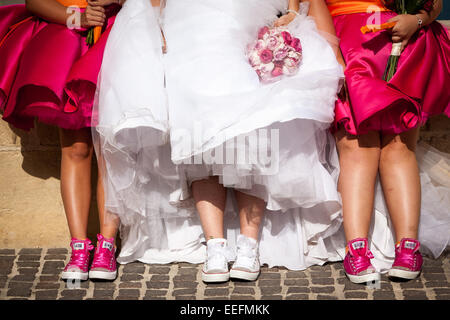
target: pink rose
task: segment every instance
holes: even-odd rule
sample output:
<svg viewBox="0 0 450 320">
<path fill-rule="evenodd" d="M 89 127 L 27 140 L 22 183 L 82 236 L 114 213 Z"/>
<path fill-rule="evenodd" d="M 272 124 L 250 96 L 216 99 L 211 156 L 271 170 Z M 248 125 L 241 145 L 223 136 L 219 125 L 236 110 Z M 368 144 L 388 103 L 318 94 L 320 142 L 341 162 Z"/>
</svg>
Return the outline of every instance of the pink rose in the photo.
<svg viewBox="0 0 450 320">
<path fill-rule="evenodd" d="M 265 27 L 261 28 L 258 33 L 258 39 L 260 39 L 260 40 L 264 38 L 264 36 L 268 31 L 269 33 L 269 29 L 266 25 Z"/>
<path fill-rule="evenodd" d="M 273 58 L 273 54 L 271 50 L 267 49 L 260 51 L 260 56 L 259 54 L 262 63 L 267 63 L 271 62 Z"/>
<path fill-rule="evenodd" d="M 291 44 L 292 48 L 293 47 L 295 51 L 300 52 L 302 51 L 302 47 L 301 44 L 300 39 L 297 38 L 293 38 Z"/>
<path fill-rule="evenodd" d="M 264 41 L 262 40 L 258 40 L 255 45 L 255 49 L 259 51 L 263 50 L 265 46 Z"/>
<path fill-rule="evenodd" d="M 274 52 L 275 61 L 276 60 L 282 60 L 287 57 L 288 53 L 288 50 L 284 48 L 279 50 L 278 50 Z"/>
<path fill-rule="evenodd" d="M 274 68 L 271 73 L 273 77 L 278 77 L 282 75 L 283 75 L 283 70 L 282 68 L 277 66 L 277 67 Z"/>
<path fill-rule="evenodd" d="M 277 38 L 278 37 L 272 36 L 268 39 L 267 47 L 271 50 L 274 50 L 279 44 L 279 42 Z"/>
<path fill-rule="evenodd" d="M 287 45 L 291 45 L 292 39 L 292 37 L 290 33 L 286 31 L 284 31 L 281 33 L 284 40 L 284 43 Z"/>
</svg>

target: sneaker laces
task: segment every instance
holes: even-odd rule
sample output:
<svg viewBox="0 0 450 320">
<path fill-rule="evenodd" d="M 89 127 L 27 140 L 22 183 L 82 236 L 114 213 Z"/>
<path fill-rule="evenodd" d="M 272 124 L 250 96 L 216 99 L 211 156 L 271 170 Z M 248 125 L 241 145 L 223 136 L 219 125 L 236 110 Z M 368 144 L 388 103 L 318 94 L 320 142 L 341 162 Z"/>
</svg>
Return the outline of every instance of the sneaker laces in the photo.
<svg viewBox="0 0 450 320">
<path fill-rule="evenodd" d="M 216 266 L 222 266 L 224 262 L 224 260 L 228 263 L 228 259 L 226 253 L 226 248 L 222 246 L 220 245 L 222 244 L 213 244 L 208 246 L 207 251 L 207 257 L 208 269 L 212 268 Z"/>
<path fill-rule="evenodd" d="M 70 267 L 75 265 L 76 266 L 82 268 L 84 268 L 86 261 L 89 257 L 89 252 L 93 250 L 94 248 L 90 241 L 88 243 L 84 242 L 85 245 L 87 245 L 87 250 L 72 250 L 71 256 L 68 264 L 66 268 L 66 270 Z M 72 249 L 73 247 L 73 241 L 72 243 Z"/>
<path fill-rule="evenodd" d="M 364 255 L 358 255 L 360 254 L 355 255 L 351 255 L 352 259 L 351 259 L 356 270 L 358 270 L 365 269 L 369 263 L 370 266 L 371 265 L 369 260 L 375 258 L 370 250 L 367 250 L 367 253 Z"/>
</svg>

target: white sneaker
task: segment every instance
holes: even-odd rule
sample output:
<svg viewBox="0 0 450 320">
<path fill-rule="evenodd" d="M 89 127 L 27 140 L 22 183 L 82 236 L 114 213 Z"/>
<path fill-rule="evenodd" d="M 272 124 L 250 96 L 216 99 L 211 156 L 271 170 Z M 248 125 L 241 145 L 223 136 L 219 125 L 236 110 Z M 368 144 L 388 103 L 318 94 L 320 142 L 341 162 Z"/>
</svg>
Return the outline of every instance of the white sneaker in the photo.
<svg viewBox="0 0 450 320">
<path fill-rule="evenodd" d="M 247 237 L 243 235 L 239 235 L 237 241 L 237 255 L 236 260 L 233 265 L 230 272 L 230 277 L 232 278 L 251 281 L 255 281 L 258 277 L 260 273 L 260 266 L 258 250 L 258 241 Z"/>
<path fill-rule="evenodd" d="M 203 265 L 202 272 L 202 280 L 207 283 L 218 282 L 224 282 L 228 281 L 230 277 L 230 273 L 228 268 L 227 249 L 227 239 L 217 238 L 219 239 L 212 239 L 207 242 L 207 259 Z"/>
</svg>

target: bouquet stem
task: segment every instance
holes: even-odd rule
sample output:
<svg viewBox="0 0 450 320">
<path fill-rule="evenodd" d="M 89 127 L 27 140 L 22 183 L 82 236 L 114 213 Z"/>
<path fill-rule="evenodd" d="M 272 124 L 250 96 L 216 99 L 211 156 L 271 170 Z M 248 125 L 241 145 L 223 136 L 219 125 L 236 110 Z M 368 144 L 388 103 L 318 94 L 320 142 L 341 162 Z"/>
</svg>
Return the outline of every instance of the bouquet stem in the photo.
<svg viewBox="0 0 450 320">
<path fill-rule="evenodd" d="M 401 46 L 402 46 L 400 42 L 396 43 L 393 43 L 390 57 L 389 57 L 387 65 L 383 76 L 383 80 L 387 81 L 387 82 L 391 80 L 397 69 L 399 58 L 401 54 Z"/>
</svg>

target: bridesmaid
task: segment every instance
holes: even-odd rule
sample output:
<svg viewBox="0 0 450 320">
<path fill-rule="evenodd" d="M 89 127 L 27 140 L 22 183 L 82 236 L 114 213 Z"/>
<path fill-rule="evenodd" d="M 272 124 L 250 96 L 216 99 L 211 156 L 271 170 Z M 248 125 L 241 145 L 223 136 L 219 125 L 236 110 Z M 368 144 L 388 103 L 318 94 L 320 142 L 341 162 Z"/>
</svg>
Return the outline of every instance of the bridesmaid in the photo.
<svg viewBox="0 0 450 320">
<path fill-rule="evenodd" d="M 71 237 L 72 255 L 62 274 L 62 279 L 72 279 L 87 280 L 88 276 L 90 251 L 94 249 L 87 236 L 88 218 L 91 196 L 91 166 L 93 151 L 90 128 L 92 107 L 98 74 L 107 37 L 119 8 L 120 0 L 100 0 L 87 2 L 83 0 L 27 0 L 25 4 L 0 7 L 0 106 L 3 111 L 3 119 L 18 128 L 29 131 L 34 125 L 35 119 L 44 123 L 57 126 L 59 130 L 62 155 L 61 164 L 61 192 Z M 90 274 L 91 278 L 114 279 L 116 275 L 115 254 L 115 238 L 118 227 L 117 219 L 111 216 L 106 216 L 103 207 L 104 198 L 101 179 L 98 180 L 97 193 L 100 218 L 100 233 Z M 95 44 L 86 44 L 88 30 L 95 27 L 104 31 Z M 75 23 L 75 29 L 68 28 L 70 22 Z M 73 5 L 79 7 L 78 11 L 68 7 Z"/>
<path fill-rule="evenodd" d="M 442 8 L 442 0 L 433 1 L 429 11 L 422 10 L 416 15 L 398 15 L 391 11 L 379 0 L 354 1 L 328 0 L 328 7 L 333 17 L 337 35 L 342 40 L 340 45 L 347 67 L 345 73 L 349 100 L 338 103 L 336 108 L 335 131 L 340 159 L 341 172 L 339 180 L 339 188 L 343 202 L 344 226 L 348 246 L 344 264 L 345 271 L 352 282 L 360 283 L 379 279 L 379 275 L 371 263 L 373 256 L 368 247 L 368 235 L 374 204 L 374 195 L 377 175 L 379 175 L 385 199 L 394 228 L 396 241 L 394 262 L 389 272 L 389 276 L 407 279 L 415 279 L 421 271 L 422 257 L 419 251 L 418 231 L 421 206 L 421 185 L 415 152 L 420 126 L 424 124 L 430 116 L 437 114 L 450 115 L 450 41 L 446 30 L 435 21 Z M 397 22 L 390 31 L 362 34 L 359 29 L 369 23 L 373 13 L 368 13 L 369 6 L 378 6 L 381 22 Z M 401 42 L 403 51 L 400 57 L 397 71 L 390 81 L 386 82 L 382 80 L 393 42 Z"/>
</svg>

